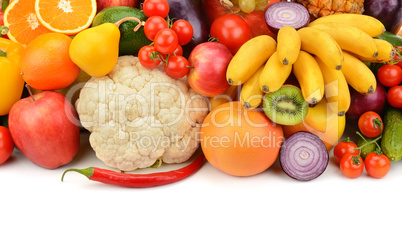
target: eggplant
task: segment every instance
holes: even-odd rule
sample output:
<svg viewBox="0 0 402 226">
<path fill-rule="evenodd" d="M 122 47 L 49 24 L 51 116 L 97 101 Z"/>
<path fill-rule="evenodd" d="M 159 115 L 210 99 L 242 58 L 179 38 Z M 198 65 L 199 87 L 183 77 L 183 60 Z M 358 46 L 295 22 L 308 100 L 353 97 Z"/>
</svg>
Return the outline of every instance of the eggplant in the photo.
<svg viewBox="0 0 402 226">
<path fill-rule="evenodd" d="M 209 35 L 209 28 L 207 19 L 206 15 L 202 9 L 201 0 L 166 0 L 169 4 L 170 8 L 169 15 L 170 18 L 187 20 L 193 27 L 193 37 L 191 41 L 187 45 L 183 46 L 183 55 L 187 57 L 195 46 L 203 42 L 208 41 Z"/>
<path fill-rule="evenodd" d="M 396 12 L 395 11 L 394 19 L 393 23 L 392 23 L 390 31 L 394 32 L 394 34 L 397 30 L 399 26 L 400 27 L 402 24 L 402 3 L 400 3 L 400 5 Z"/>
<path fill-rule="evenodd" d="M 364 4 L 364 8 L 365 8 L 364 14 L 375 17 L 383 23 L 386 29 L 386 30 L 391 31 L 391 27 L 394 25 L 394 21 L 399 19 L 400 21 L 400 18 L 395 18 L 395 16 L 396 12 L 400 9 L 401 5 L 401 0 L 365 0 Z"/>
<path fill-rule="evenodd" d="M 182 46 L 183 50 L 183 56 L 188 57 L 194 47 L 200 43 L 208 41 L 209 35 L 209 29 L 208 20 L 202 6 L 201 0 L 166 0 L 169 4 L 169 17 L 176 20 L 179 19 L 183 19 L 187 21 L 192 25 L 193 29 L 193 38 L 189 43 L 184 46 Z M 143 4 L 144 0 L 139 1 Z"/>
</svg>

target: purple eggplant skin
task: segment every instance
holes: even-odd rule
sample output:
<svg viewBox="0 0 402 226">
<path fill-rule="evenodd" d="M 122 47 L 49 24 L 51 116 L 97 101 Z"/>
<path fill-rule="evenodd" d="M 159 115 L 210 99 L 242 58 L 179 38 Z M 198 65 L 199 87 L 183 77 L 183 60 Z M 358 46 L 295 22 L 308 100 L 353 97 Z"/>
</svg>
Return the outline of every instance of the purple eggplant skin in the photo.
<svg viewBox="0 0 402 226">
<path fill-rule="evenodd" d="M 365 0 L 364 4 L 364 8 L 365 8 L 364 14 L 375 17 L 383 23 L 386 29 L 386 30 L 391 31 L 391 27 L 394 25 L 395 15 L 401 6 L 401 0 Z"/>
<path fill-rule="evenodd" d="M 183 56 L 188 57 L 194 47 L 201 43 L 208 41 L 209 37 L 209 30 L 208 19 L 203 9 L 202 5 L 201 0 L 166 0 L 169 4 L 169 18 L 174 19 L 174 21 L 179 19 L 183 19 L 187 21 L 192 25 L 193 29 L 193 37 L 191 41 L 186 45 L 182 46 L 183 50 Z M 145 0 L 140 0 L 140 8 L 142 8 L 142 4 Z"/>
<path fill-rule="evenodd" d="M 401 23 L 402 25 L 402 2 L 401 2 L 399 7 L 395 13 L 394 18 L 394 20 L 391 26 L 390 31 L 395 31 L 395 28 L 396 30 Z"/>
<path fill-rule="evenodd" d="M 208 41 L 209 35 L 209 31 L 208 20 L 204 11 L 201 4 L 201 0 L 167 0 L 170 8 L 169 13 L 169 17 L 176 20 L 179 19 L 183 19 L 187 21 L 192 25 L 193 29 L 193 37 L 191 41 L 183 47 L 183 55 L 187 57 L 195 46 L 203 42 Z"/>
</svg>

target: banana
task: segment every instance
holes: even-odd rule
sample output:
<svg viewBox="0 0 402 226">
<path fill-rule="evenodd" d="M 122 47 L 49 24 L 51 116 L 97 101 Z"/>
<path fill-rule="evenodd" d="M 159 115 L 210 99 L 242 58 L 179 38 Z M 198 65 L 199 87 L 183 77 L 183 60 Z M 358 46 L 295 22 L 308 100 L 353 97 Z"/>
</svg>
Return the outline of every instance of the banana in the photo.
<svg viewBox="0 0 402 226">
<path fill-rule="evenodd" d="M 290 64 L 286 65 L 282 64 L 280 60 L 279 59 L 278 52 L 276 52 L 272 54 L 272 55 L 268 60 L 264 67 L 264 68 L 259 79 L 259 84 L 257 84 L 262 91 L 266 93 L 269 92 L 274 92 L 278 90 L 284 83 L 291 73 L 292 69 L 292 65 Z"/>
<path fill-rule="evenodd" d="M 342 73 L 343 73 L 348 84 L 358 92 L 364 94 L 369 94 L 373 93 L 376 89 L 376 78 L 372 71 L 361 61 L 357 58 L 346 52 L 344 52 L 344 63 L 342 69 Z"/>
<path fill-rule="evenodd" d="M 378 55 L 375 57 L 368 57 L 356 56 L 362 61 L 367 62 L 380 63 L 384 63 L 389 61 L 393 59 L 396 53 L 395 49 L 394 49 L 392 44 L 385 40 L 379 39 L 373 39 L 375 42 L 378 48 Z"/>
<path fill-rule="evenodd" d="M 271 37 L 267 35 L 261 35 L 253 38 L 249 40 L 241 46 L 232 59 L 229 64 L 226 73 L 226 77 L 229 84 L 234 85 L 240 85 L 244 83 L 261 67 L 276 50 L 276 41 Z"/>
<path fill-rule="evenodd" d="M 253 76 L 248 80 L 244 83 L 240 92 L 240 101 L 243 106 L 247 109 L 253 109 L 257 107 L 261 104 L 263 95 L 263 93 L 259 87 L 258 86 L 259 80 L 261 73 L 263 70 L 264 66 L 261 66 Z"/>
<path fill-rule="evenodd" d="M 329 34 L 333 37 L 340 47 L 342 49 L 360 56 L 369 58 L 372 57 L 376 57 L 378 54 L 378 49 L 376 43 L 372 37 L 366 33 L 359 29 L 350 25 L 346 24 L 339 23 L 333 22 L 322 24 L 317 24 L 312 27 L 319 29 Z"/>
<path fill-rule="evenodd" d="M 211 97 L 209 99 L 209 107 L 210 111 L 211 111 L 218 106 L 224 103 L 231 102 L 229 101 L 234 101 L 238 94 L 240 87 L 241 86 L 230 86 L 224 93 L 217 96 Z"/>
<path fill-rule="evenodd" d="M 384 33 L 386 29 L 382 22 L 375 18 L 371 16 L 359 14 L 350 14 L 344 13 L 346 14 L 334 14 L 322 17 L 319 18 L 310 23 L 309 23 L 308 27 L 313 26 L 318 24 L 322 24 L 332 22 L 348 24 L 352 26 L 356 27 L 363 31 L 372 37 L 376 37 Z"/>
<path fill-rule="evenodd" d="M 321 59 L 316 56 L 314 57 L 318 64 L 322 73 L 324 81 L 324 94 L 329 106 L 333 112 L 336 112 L 338 116 L 342 116 L 346 113 L 350 106 L 351 102 L 351 98 L 348 85 L 342 71 L 329 68 Z"/>
<path fill-rule="evenodd" d="M 309 53 L 317 56 L 326 63 L 329 67 L 337 70 L 341 70 L 343 59 L 342 50 L 334 39 L 327 33 L 323 31 L 313 27 L 305 27 L 298 30 L 301 40 L 301 49 Z"/>
<path fill-rule="evenodd" d="M 293 65 L 293 72 L 300 85 L 302 93 L 304 98 L 309 104 L 314 105 L 318 103 L 323 98 L 324 92 L 324 83 L 323 76 L 321 72 L 320 68 L 316 60 L 310 54 L 306 52 L 301 50 L 298 57 L 296 61 Z"/>
<path fill-rule="evenodd" d="M 296 60 L 299 54 L 300 49 L 301 45 L 301 40 L 299 35 L 294 27 L 286 26 L 279 29 L 277 37 L 277 50 L 279 59 L 284 65 L 293 64 Z"/>
</svg>

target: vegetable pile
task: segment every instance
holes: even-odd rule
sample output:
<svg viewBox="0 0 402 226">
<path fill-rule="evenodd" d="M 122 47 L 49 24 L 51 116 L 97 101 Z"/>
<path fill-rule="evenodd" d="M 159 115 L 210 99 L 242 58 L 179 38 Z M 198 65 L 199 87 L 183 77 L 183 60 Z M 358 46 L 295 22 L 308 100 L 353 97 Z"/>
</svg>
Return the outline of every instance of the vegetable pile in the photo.
<svg viewBox="0 0 402 226">
<path fill-rule="evenodd" d="M 348 178 L 357 178 L 364 174 L 373 178 L 383 178 L 392 170 L 391 163 L 402 160 L 402 37 L 400 16 L 402 6 L 400 1 L 326 1 L 332 4 L 321 4 L 308 0 L 287 1 L 243 0 L 139 0 L 125 2 L 112 0 L 71 0 L 62 4 L 57 0 L 3 0 L 0 16 L 0 102 L 0 164 L 6 162 L 14 152 L 19 151 L 34 164 L 45 169 L 66 168 L 61 179 L 65 181 L 66 172 L 78 172 L 93 181 L 124 187 L 139 188 L 158 186 L 177 182 L 197 172 L 206 160 L 215 168 L 231 176 L 245 177 L 265 173 L 277 160 L 285 176 L 298 181 L 317 180 L 325 171 L 333 158 L 343 175 Z M 70 168 L 69 164 L 81 150 L 81 133 L 89 133 L 89 143 L 97 157 L 106 167 Z M 195 158 L 183 168 L 167 172 L 158 172 L 161 165 L 188 162 Z M 148 174 L 136 174 L 136 169 L 154 168 L 155 172 Z M 359 131 L 348 131 L 356 127 Z"/>
</svg>

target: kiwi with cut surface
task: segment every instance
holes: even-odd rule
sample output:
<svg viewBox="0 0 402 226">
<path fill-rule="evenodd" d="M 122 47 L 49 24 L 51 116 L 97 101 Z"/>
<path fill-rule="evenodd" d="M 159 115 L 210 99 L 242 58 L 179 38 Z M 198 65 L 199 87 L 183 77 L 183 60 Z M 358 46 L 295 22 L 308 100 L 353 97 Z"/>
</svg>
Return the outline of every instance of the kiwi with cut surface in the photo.
<svg viewBox="0 0 402 226">
<path fill-rule="evenodd" d="M 274 92 L 265 94 L 263 101 L 263 109 L 268 118 L 274 122 L 278 124 L 285 125 L 294 125 L 299 123 L 303 121 L 307 114 L 308 108 L 308 103 L 304 99 L 300 89 L 298 87 L 291 85 L 283 85 L 280 89 Z"/>
</svg>

